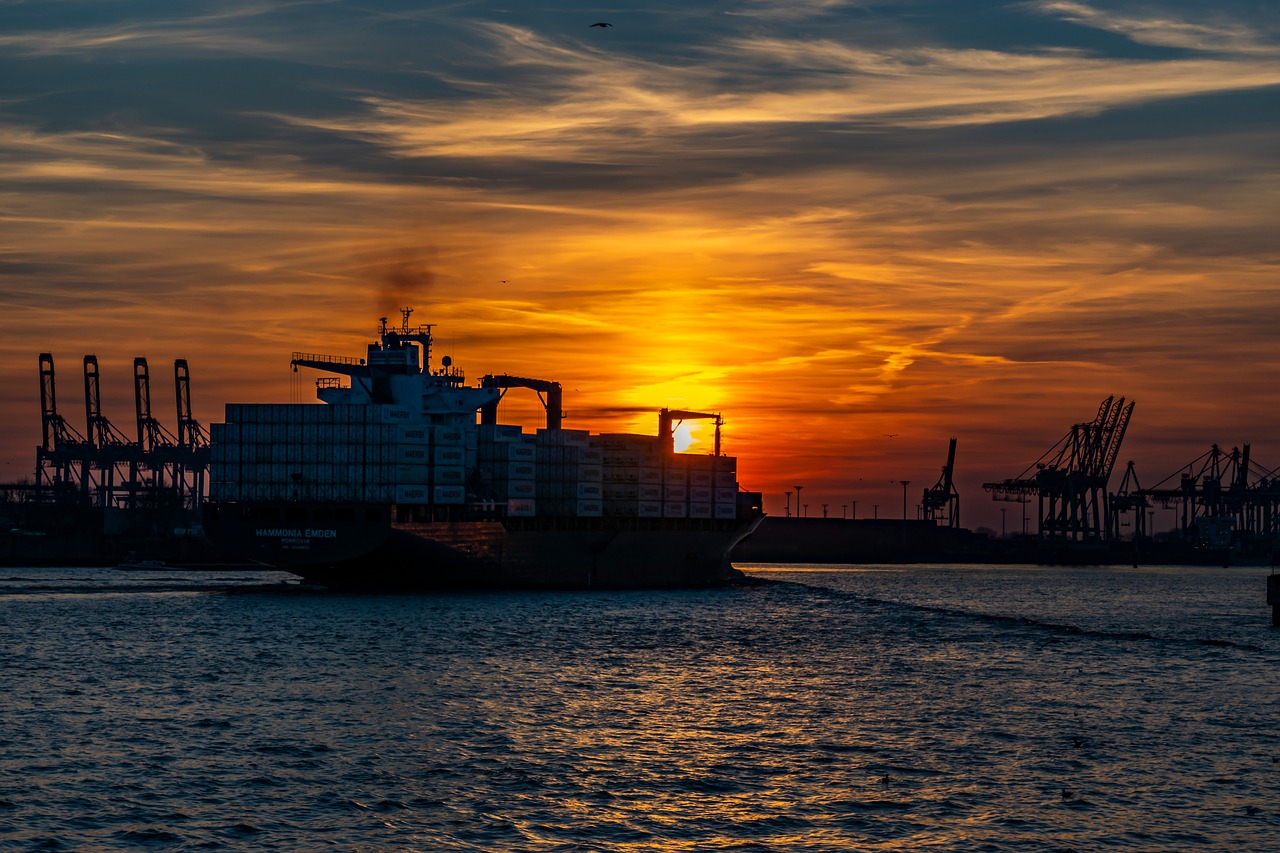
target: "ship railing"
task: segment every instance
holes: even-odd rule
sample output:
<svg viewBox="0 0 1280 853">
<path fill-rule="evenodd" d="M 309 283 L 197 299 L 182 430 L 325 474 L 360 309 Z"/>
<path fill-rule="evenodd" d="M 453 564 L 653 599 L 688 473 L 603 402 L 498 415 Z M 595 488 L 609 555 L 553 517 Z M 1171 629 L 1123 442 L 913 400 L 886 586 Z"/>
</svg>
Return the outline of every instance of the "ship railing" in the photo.
<svg viewBox="0 0 1280 853">
<path fill-rule="evenodd" d="M 326 377 L 317 379 L 315 383 L 317 390 L 328 388 L 340 388 L 344 387 L 341 379 L 334 377 Z"/>
<path fill-rule="evenodd" d="M 350 365 L 362 365 L 365 360 L 355 357 L 327 355 L 323 354 L 304 353 L 295 351 L 292 355 L 291 364 L 296 364 L 305 362 Z"/>
</svg>

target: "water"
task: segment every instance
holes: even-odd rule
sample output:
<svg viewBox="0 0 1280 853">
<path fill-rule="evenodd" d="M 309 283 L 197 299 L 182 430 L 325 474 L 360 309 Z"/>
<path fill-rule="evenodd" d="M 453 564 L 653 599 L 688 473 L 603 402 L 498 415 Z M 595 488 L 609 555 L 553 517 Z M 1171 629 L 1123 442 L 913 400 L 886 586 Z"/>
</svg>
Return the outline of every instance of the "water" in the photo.
<svg viewBox="0 0 1280 853">
<path fill-rule="evenodd" d="M 749 572 L 778 583 L 717 591 L 364 596 L 317 594 L 279 583 L 286 575 L 121 572 L 101 569 L 0 570 L 0 662 L 4 695 L 0 747 L 0 849 L 563 851 L 704 850 L 780 851 L 1263 850 L 1280 846 L 1279 631 L 1270 629 L 1263 570 L 1163 568 L 1135 570 L 1014 567 L 755 567 Z"/>
</svg>

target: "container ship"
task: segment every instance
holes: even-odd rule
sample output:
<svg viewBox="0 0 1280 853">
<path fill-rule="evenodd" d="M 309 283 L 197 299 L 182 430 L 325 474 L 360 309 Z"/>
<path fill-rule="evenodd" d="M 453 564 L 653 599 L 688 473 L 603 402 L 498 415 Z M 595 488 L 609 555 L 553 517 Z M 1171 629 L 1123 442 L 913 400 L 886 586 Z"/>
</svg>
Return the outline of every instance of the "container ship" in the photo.
<svg viewBox="0 0 1280 853">
<path fill-rule="evenodd" d="M 382 318 L 364 359 L 293 352 L 292 369 L 309 368 L 331 374 L 316 381 L 318 403 L 225 405 L 225 423 L 210 424 L 210 489 L 204 512 L 204 529 L 213 542 L 236 556 L 299 575 L 306 581 L 336 588 L 649 588 L 715 586 L 735 578 L 728 552 L 754 530 L 763 517 L 761 495 L 738 487 L 736 458 L 720 453 L 720 415 L 660 409 L 657 435 L 599 434 L 562 427 L 560 383 L 508 375 L 486 375 L 473 386 L 447 356 L 432 366 L 432 325 L 410 326 L 411 308 L 404 308 L 398 329 Z M 499 400 L 512 388 L 534 389 L 546 408 L 546 427 L 527 432 L 521 425 L 497 424 Z M 674 452 L 672 426 L 691 417 L 715 419 L 715 452 L 709 455 Z"/>
</svg>

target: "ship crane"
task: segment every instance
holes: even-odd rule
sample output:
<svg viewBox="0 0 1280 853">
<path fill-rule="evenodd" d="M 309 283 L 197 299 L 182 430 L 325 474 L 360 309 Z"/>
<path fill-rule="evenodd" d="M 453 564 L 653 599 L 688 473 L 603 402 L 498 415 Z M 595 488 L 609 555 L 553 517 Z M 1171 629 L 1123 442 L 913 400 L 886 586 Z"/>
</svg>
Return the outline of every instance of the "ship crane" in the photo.
<svg viewBox="0 0 1280 853">
<path fill-rule="evenodd" d="M 937 521 L 945 518 L 951 528 L 959 528 L 959 495 L 953 480 L 955 455 L 957 440 L 953 436 L 950 440 L 946 464 L 937 483 L 932 488 L 924 490 L 922 502 L 924 518 L 929 521 Z"/>
<path fill-rule="evenodd" d="M 536 392 L 545 410 L 547 429 L 561 429 L 564 416 L 562 409 L 563 401 L 562 385 L 558 382 L 514 376 L 504 375 L 485 375 L 480 382 L 480 388 L 501 391 L 498 397 L 480 407 L 480 425 L 492 425 L 497 423 L 497 407 L 508 390 L 512 388 L 527 388 Z"/>
<path fill-rule="evenodd" d="M 674 427 L 684 420 L 697 419 L 712 419 L 714 423 L 714 455 L 718 457 L 721 453 L 721 429 L 723 425 L 723 420 L 720 413 L 712 413 L 677 410 L 671 410 L 664 408 L 659 411 L 659 424 L 658 433 L 665 454 L 674 454 Z"/>
</svg>

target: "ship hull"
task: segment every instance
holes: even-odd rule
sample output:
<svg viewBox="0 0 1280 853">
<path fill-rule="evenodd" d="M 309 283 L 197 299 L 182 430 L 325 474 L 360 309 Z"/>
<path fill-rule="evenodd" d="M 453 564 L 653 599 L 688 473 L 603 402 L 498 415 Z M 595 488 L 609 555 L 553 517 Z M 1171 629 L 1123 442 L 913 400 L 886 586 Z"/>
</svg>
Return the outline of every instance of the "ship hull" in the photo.
<svg viewBox="0 0 1280 853">
<path fill-rule="evenodd" d="M 277 508 L 214 504 L 206 514 L 206 530 L 242 557 L 301 576 L 305 581 L 342 589 L 635 589 L 708 587 L 728 583 L 737 576 L 729 562 L 729 552 L 755 529 L 760 516 L 732 520 L 620 519 L 542 519 L 458 520 L 406 523 L 392 521 L 391 508 L 372 505 L 351 507 L 344 513 L 327 512 L 324 521 L 314 521 L 315 507 L 295 506 L 284 508 L 312 521 L 294 524 L 261 521 L 265 513 Z"/>
</svg>

